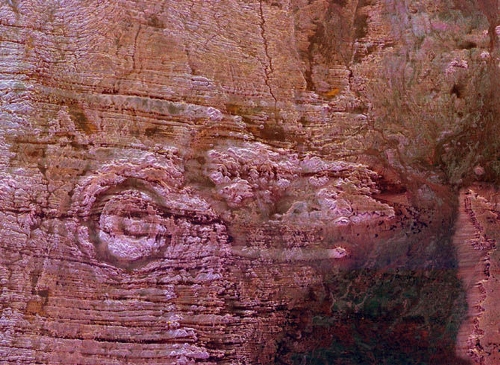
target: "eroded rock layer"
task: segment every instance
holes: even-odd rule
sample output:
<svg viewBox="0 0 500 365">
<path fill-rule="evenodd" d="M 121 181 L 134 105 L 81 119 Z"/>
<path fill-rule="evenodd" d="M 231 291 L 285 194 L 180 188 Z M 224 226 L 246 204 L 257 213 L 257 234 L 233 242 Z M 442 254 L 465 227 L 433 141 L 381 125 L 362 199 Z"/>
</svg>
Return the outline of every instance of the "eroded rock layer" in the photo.
<svg viewBox="0 0 500 365">
<path fill-rule="evenodd" d="M 489 189 L 458 195 L 455 191 L 478 180 L 495 184 L 500 178 L 498 147 L 499 32 L 498 1 L 437 0 L 429 1 L 264 1 L 233 0 L 215 1 L 60 1 L 10 0 L 0 3 L 0 281 L 0 356 L 5 363 L 28 364 L 427 364 L 494 363 L 497 341 L 493 329 L 494 278 L 486 279 L 474 268 L 485 258 L 491 271 L 496 244 L 496 199 Z M 476 281 L 487 281 L 479 295 Z"/>
<path fill-rule="evenodd" d="M 475 363 L 484 364 L 495 364 L 500 361 L 498 340 L 499 336 L 496 323 L 499 315 L 498 304 L 498 247 L 497 243 L 500 237 L 500 228 L 498 224 L 499 212 L 499 198 L 497 188 L 485 185 L 474 185 L 461 192 L 459 215 L 454 240 L 456 244 L 460 264 L 459 275 L 467 291 L 467 300 L 469 308 L 467 320 L 463 322 L 458 335 L 458 352 L 463 358 L 471 357 Z"/>
</svg>

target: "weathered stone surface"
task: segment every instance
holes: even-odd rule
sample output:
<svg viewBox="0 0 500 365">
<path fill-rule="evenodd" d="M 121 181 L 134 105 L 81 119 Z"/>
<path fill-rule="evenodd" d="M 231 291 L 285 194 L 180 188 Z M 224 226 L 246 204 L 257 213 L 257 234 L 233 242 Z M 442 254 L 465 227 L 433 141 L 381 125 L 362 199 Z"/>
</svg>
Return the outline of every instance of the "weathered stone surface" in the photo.
<svg viewBox="0 0 500 365">
<path fill-rule="evenodd" d="M 476 184 L 461 192 L 459 215 L 454 240 L 458 248 L 458 255 L 460 264 L 459 275 L 467 291 L 467 300 L 469 308 L 467 320 L 463 322 L 458 336 L 459 352 L 464 358 L 471 357 L 475 363 L 486 364 L 495 364 L 500 361 L 499 350 L 499 337 L 497 328 L 498 308 L 498 250 L 497 243 L 500 237 L 500 229 L 498 221 L 500 211 L 498 191 L 490 186 Z"/>
<path fill-rule="evenodd" d="M 5 363 L 30 364 L 402 364 L 496 364 L 498 357 L 495 260 L 498 230 L 498 199 L 494 187 L 500 176 L 498 133 L 500 73 L 498 0 L 368 1 L 341 0 L 107 1 L 62 1 L 10 0 L 0 3 L 0 283 L 0 355 Z"/>
</svg>

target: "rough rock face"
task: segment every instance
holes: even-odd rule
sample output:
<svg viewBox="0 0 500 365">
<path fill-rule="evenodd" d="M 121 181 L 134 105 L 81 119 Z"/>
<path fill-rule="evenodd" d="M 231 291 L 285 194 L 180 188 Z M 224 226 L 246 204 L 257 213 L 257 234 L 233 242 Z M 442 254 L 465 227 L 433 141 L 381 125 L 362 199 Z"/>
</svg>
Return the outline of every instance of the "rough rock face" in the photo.
<svg viewBox="0 0 500 365">
<path fill-rule="evenodd" d="M 0 355 L 5 363 L 32 364 L 496 364 L 498 357 L 495 299 L 498 198 L 493 185 L 500 181 L 498 133 L 500 76 L 499 61 L 500 8 L 497 0 L 357 0 L 226 0 L 194 1 L 8 0 L 0 3 L 0 285 Z"/>
<path fill-rule="evenodd" d="M 468 319 L 462 323 L 458 336 L 458 352 L 463 358 L 471 357 L 475 363 L 484 364 L 495 364 L 500 361 L 499 346 L 499 337 L 497 327 L 497 320 L 499 316 L 498 299 L 499 262 L 498 257 L 499 253 L 497 243 L 500 238 L 500 232 L 499 221 L 500 211 L 498 191 L 490 186 L 475 184 L 469 188 L 461 191 L 459 215 L 454 240 L 458 248 L 457 252 L 460 264 L 459 275 L 467 292 L 467 300 L 469 307 Z"/>
</svg>

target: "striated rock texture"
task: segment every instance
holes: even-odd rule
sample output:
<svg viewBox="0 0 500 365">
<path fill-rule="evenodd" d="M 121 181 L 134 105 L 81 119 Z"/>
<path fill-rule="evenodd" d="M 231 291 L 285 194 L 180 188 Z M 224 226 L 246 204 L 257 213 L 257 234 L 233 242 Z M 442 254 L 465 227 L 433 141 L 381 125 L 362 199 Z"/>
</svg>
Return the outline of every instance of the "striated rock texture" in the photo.
<svg viewBox="0 0 500 365">
<path fill-rule="evenodd" d="M 498 362 L 496 242 L 499 233 L 496 185 L 500 180 L 499 116 L 500 65 L 500 7 L 498 0 L 212 0 L 208 1 L 96 0 L 9 0 L 0 2 L 0 357 L 7 364 L 493 364 Z"/>
<path fill-rule="evenodd" d="M 454 239 L 458 248 L 457 252 L 460 264 L 459 275 L 467 292 L 467 300 L 469 307 L 467 320 L 463 322 L 458 335 L 458 352 L 463 358 L 471 357 L 475 363 L 484 364 L 495 364 L 500 361 L 498 324 L 499 312 L 498 304 L 499 272 L 498 248 L 497 243 L 500 237 L 499 217 L 500 215 L 499 196 L 498 190 L 486 185 L 475 184 L 469 188 L 461 191 L 459 215 Z"/>
</svg>

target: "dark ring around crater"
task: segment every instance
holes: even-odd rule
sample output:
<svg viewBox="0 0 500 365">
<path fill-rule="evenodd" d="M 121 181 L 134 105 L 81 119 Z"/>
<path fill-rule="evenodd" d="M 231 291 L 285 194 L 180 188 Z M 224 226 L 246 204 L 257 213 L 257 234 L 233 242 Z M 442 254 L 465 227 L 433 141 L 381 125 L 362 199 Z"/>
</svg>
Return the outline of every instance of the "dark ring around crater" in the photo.
<svg viewBox="0 0 500 365">
<path fill-rule="evenodd" d="M 175 211 L 168 206 L 168 197 L 163 197 L 151 187 L 149 182 L 135 178 L 128 178 L 120 184 L 110 187 L 98 195 L 90 210 L 89 220 L 86 222 L 88 229 L 90 242 L 94 245 L 98 259 L 123 269 L 132 270 L 140 268 L 152 261 L 160 259 L 164 256 L 165 251 L 171 243 L 172 235 L 167 231 L 160 237 L 165 241 L 158 248 L 153 250 L 143 257 L 132 259 L 126 259 L 115 256 L 109 250 L 108 243 L 103 241 L 100 236 L 100 232 L 104 229 L 101 226 L 101 217 L 105 208 L 107 203 L 115 197 L 119 197 L 121 192 L 136 191 L 145 195 L 155 204 L 155 213 L 164 219 L 185 220 L 192 224 L 208 224 L 215 223 L 218 219 L 192 211 Z M 136 213 L 136 217 L 142 217 Z"/>
</svg>

